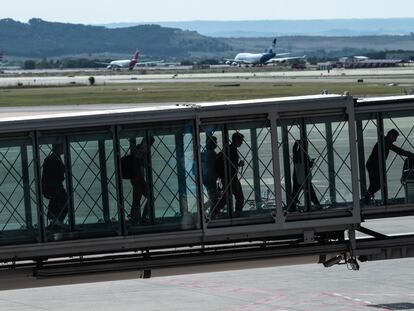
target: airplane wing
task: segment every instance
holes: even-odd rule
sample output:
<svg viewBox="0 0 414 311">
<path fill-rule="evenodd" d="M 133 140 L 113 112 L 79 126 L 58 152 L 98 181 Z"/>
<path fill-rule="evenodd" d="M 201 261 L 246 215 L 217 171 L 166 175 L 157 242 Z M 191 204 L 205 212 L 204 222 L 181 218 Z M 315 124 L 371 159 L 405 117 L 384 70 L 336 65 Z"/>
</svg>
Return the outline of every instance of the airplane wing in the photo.
<svg viewBox="0 0 414 311">
<path fill-rule="evenodd" d="M 269 60 L 266 62 L 267 64 L 272 63 L 282 63 L 290 60 L 301 59 L 305 59 L 306 56 L 304 55 L 305 56 L 289 57 L 283 57 L 273 58 Z"/>
<path fill-rule="evenodd" d="M 97 64 L 105 65 L 109 65 L 111 63 L 105 62 L 94 62 Z"/>
<path fill-rule="evenodd" d="M 164 64 L 164 60 L 160 60 L 158 61 L 154 61 L 138 62 L 136 63 L 135 66 L 150 65 Z"/>
<path fill-rule="evenodd" d="M 291 54 L 292 53 L 279 53 L 274 56 L 283 56 Z"/>
</svg>

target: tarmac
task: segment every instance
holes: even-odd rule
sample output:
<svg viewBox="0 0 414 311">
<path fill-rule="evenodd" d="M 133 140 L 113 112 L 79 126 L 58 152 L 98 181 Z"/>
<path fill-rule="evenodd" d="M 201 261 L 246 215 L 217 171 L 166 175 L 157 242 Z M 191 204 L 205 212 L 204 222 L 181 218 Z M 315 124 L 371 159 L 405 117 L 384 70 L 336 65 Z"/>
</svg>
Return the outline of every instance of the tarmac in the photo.
<svg viewBox="0 0 414 311">
<path fill-rule="evenodd" d="M 115 310 L 178 310 L 230 310 L 234 311 L 251 310 L 287 310 L 298 311 L 321 310 L 414 310 L 414 258 L 361 264 L 361 271 L 349 271 L 345 265 L 326 268 L 320 265 L 305 265 L 189 275 L 119 281 L 7 291 L 0 291 L 0 310 L 17 311 L 65 310 L 69 311 L 80 310 L 96 311 Z"/>
<path fill-rule="evenodd" d="M 344 311 L 349 310 L 414 310 L 414 259 L 392 260 L 361 263 L 359 271 L 350 271 L 346 265 L 334 266 L 326 269 L 322 265 L 312 264 L 209 273 L 172 276 L 147 279 L 138 279 L 59 286 L 16 290 L 0 291 L 0 310 L 17 311 L 65 310 L 69 311 L 80 310 L 96 311 L 117 310 L 167 310 L 171 311 L 196 310 L 227 310 L 231 311 L 254 310 L 280 310 L 299 311 L 322 310 Z M 388 234 L 413 232 L 414 217 L 404 217 L 369 221 L 364 226 Z"/>
<path fill-rule="evenodd" d="M 110 72 L 94 76 L 96 85 L 139 83 L 168 83 L 184 82 L 188 83 L 203 82 L 221 83 L 219 82 L 234 83 L 243 81 L 256 82 L 288 83 L 299 82 L 319 83 L 320 81 L 335 83 L 339 83 L 356 82 L 362 78 L 364 82 L 375 83 L 397 83 L 410 85 L 414 84 L 414 66 L 407 67 L 387 68 L 353 69 L 334 69 L 329 71 L 317 70 L 291 71 L 253 71 L 229 72 L 207 73 L 193 73 L 189 71 L 185 73 L 174 74 L 168 73 L 150 74 L 117 74 Z M 85 71 L 85 75 L 72 75 L 63 71 L 60 75 L 56 76 L 33 73 L 29 77 L 27 72 L 23 75 L 17 74 L 13 76 L 6 75 L 0 77 L 0 87 L 33 86 L 53 86 L 76 85 L 89 85 L 88 79 L 92 73 Z"/>
</svg>

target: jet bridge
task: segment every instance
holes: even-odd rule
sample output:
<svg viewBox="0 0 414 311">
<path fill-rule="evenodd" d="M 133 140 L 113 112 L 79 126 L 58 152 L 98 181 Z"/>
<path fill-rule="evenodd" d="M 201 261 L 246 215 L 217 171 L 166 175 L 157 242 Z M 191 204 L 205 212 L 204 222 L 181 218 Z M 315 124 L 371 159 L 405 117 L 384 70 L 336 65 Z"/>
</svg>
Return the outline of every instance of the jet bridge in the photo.
<svg viewBox="0 0 414 311">
<path fill-rule="evenodd" d="M 414 215 L 414 205 L 405 196 L 404 186 L 401 182 L 403 159 L 388 150 L 383 133 L 395 128 L 400 134 L 396 145 L 412 151 L 413 107 L 414 96 L 358 100 L 346 95 L 311 96 L 154 107 L 144 107 L 5 118 L 0 119 L 0 253 L 2 281 L 0 288 L 41 285 L 64 282 L 67 276 L 77 276 L 79 281 L 91 280 L 89 275 L 100 273 L 110 278 L 138 277 L 138 270 L 142 277 L 180 273 L 310 262 L 323 263 L 327 266 L 344 262 L 357 270 L 359 261 L 413 256 L 413 238 L 408 235 L 394 238 L 363 228 L 364 219 Z M 368 201 L 364 200 L 370 182 L 365 164 L 374 146 L 378 146 L 380 160 L 378 168 L 380 188 Z M 363 239 L 355 238 L 357 229 L 372 237 Z"/>
</svg>

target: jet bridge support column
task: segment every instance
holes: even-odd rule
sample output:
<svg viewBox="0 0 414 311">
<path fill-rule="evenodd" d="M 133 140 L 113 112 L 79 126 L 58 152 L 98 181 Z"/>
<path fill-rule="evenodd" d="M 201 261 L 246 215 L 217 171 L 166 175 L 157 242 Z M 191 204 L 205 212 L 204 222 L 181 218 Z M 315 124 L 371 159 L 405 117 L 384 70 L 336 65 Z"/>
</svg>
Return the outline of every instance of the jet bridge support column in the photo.
<svg viewBox="0 0 414 311">
<path fill-rule="evenodd" d="M 289 145 L 289 139 L 287 126 L 283 123 L 281 126 L 282 137 L 283 159 L 284 175 L 285 179 L 286 199 L 286 203 L 288 207 L 290 207 L 292 203 L 292 192 L 291 175 L 290 166 Z"/>
<path fill-rule="evenodd" d="M 257 132 L 256 128 L 251 128 L 250 131 L 251 141 L 253 169 L 253 175 L 254 173 L 253 180 L 254 185 L 255 201 L 255 205 L 256 209 L 261 208 L 262 202 L 261 188 L 260 181 L 260 175 L 259 158 L 258 149 L 257 136 Z"/>
<path fill-rule="evenodd" d="M 39 237 L 38 242 L 44 242 L 46 238 L 45 225 L 45 213 L 44 213 L 42 192 L 41 179 L 42 174 L 41 173 L 40 155 L 39 144 L 39 136 L 38 132 L 32 132 L 33 150 L 34 163 L 35 173 L 34 173 L 36 192 L 36 198 L 38 209 L 37 213 L 38 217 L 37 222 L 38 220 L 38 227 Z"/>
<path fill-rule="evenodd" d="M 301 152 L 301 157 L 303 165 L 301 165 L 302 174 L 305 176 L 303 183 L 303 189 L 305 205 L 306 212 L 311 212 L 311 199 L 310 190 L 312 186 L 312 177 L 309 163 L 306 159 L 309 157 L 308 150 L 304 151 L 304 147 L 308 142 L 306 124 L 305 120 L 301 117 L 300 124 L 300 139 L 302 144 L 300 152 Z"/>
<path fill-rule="evenodd" d="M 377 113 L 377 125 L 378 147 L 378 154 L 380 178 L 381 190 L 383 204 L 386 204 L 388 200 L 387 182 L 386 173 L 385 153 L 384 144 L 384 136 L 385 138 L 384 132 L 383 121 L 381 113 Z"/>
<path fill-rule="evenodd" d="M 99 154 L 100 172 L 100 176 L 102 195 L 102 200 L 103 214 L 105 224 L 110 222 L 109 202 L 108 189 L 108 187 L 107 170 L 106 159 L 105 140 L 103 139 L 98 141 Z"/>
<path fill-rule="evenodd" d="M 68 196 L 67 197 L 67 203 L 69 207 L 68 210 L 68 219 L 70 231 L 74 231 L 75 227 L 75 219 L 74 200 L 74 196 L 72 176 L 72 164 L 70 148 L 70 143 L 66 135 L 63 139 L 63 150 L 65 165 L 66 184 Z"/>
<path fill-rule="evenodd" d="M 336 183 L 335 179 L 336 175 L 335 173 L 334 152 L 332 128 L 332 124 L 328 121 L 325 125 L 326 133 L 327 154 L 328 160 L 327 158 L 328 164 L 329 187 L 330 197 L 330 204 L 335 205 L 336 203 Z"/>
<path fill-rule="evenodd" d="M 126 233 L 125 214 L 126 216 L 124 205 L 123 188 L 121 172 L 121 157 L 119 133 L 119 127 L 115 126 L 111 126 L 111 130 L 113 139 L 113 148 L 115 156 L 114 157 L 114 162 L 116 182 L 116 194 L 118 210 L 119 218 L 119 224 L 120 224 L 118 232 L 119 235 L 123 235 Z"/>
<path fill-rule="evenodd" d="M 31 189 L 29 170 L 29 166 L 27 146 L 23 144 L 20 148 L 21 159 L 22 173 L 23 189 L 24 195 L 25 217 L 25 221 L 27 229 L 32 229 L 32 217 L 31 204 L 31 200 L 30 196 L 31 192 L 30 187 Z"/>
<path fill-rule="evenodd" d="M 359 168 L 360 188 L 361 194 L 364 195 L 367 191 L 366 179 L 365 166 L 365 154 L 364 150 L 365 150 L 363 135 L 363 128 L 362 121 L 357 119 L 356 124 L 358 151 L 358 162 Z"/>
<path fill-rule="evenodd" d="M 187 200 L 186 190 L 187 188 L 186 183 L 185 160 L 184 141 L 183 137 L 184 133 L 180 131 L 175 134 L 175 144 L 177 163 L 177 168 L 178 188 L 179 200 L 180 212 L 182 216 L 188 211 Z"/>
</svg>

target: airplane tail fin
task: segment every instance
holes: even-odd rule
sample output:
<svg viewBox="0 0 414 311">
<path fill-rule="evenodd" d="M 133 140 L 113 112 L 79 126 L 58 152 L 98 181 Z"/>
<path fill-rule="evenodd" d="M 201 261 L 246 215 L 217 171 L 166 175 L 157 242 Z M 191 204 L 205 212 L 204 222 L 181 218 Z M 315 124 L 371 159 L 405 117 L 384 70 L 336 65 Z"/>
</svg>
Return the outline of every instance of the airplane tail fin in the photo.
<svg viewBox="0 0 414 311">
<path fill-rule="evenodd" d="M 132 58 L 130 61 L 129 66 L 128 65 L 130 71 L 131 70 L 134 68 L 138 61 L 140 51 L 137 49 Z"/>
<path fill-rule="evenodd" d="M 275 51 L 277 40 L 278 39 L 274 38 L 272 44 L 273 45 L 269 48 L 267 52 L 270 53 L 275 53 Z"/>
<path fill-rule="evenodd" d="M 131 60 L 133 61 L 137 61 L 139 57 L 140 52 L 141 51 L 137 49 L 133 56 Z"/>
</svg>

